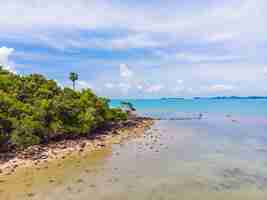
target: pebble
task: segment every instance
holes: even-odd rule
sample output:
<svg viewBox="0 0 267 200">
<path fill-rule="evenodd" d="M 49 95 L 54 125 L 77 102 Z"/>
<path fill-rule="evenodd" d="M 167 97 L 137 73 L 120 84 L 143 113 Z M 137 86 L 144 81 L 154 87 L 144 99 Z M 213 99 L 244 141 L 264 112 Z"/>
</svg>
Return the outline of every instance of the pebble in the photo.
<svg viewBox="0 0 267 200">
<path fill-rule="evenodd" d="M 83 179 L 79 179 L 78 178 L 77 183 L 83 183 L 85 181 Z"/>
<path fill-rule="evenodd" d="M 56 181 L 52 179 L 49 180 L 50 183 L 54 183 Z"/>
<path fill-rule="evenodd" d="M 90 184 L 89 187 L 94 188 L 97 186 L 94 184 Z"/>
<path fill-rule="evenodd" d="M 33 193 L 28 193 L 27 196 L 30 197 L 32 197 L 36 195 Z"/>
</svg>

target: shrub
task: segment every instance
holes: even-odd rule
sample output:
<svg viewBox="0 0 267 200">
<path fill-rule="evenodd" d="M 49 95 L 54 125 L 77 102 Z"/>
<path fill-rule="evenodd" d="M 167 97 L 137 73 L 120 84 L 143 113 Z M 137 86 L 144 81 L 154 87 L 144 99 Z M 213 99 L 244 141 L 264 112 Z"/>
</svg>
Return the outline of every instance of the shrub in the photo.
<svg viewBox="0 0 267 200">
<path fill-rule="evenodd" d="M 0 146 L 2 150 L 4 146 L 15 146 L 19 148 L 24 148 L 36 144 L 49 141 L 55 137 L 65 134 L 72 135 L 83 135 L 90 134 L 92 130 L 100 127 L 110 122 L 118 121 L 127 119 L 127 114 L 119 109 L 111 109 L 109 106 L 109 100 L 101 97 L 98 97 L 89 89 L 78 91 L 68 88 L 61 89 L 54 80 L 47 80 L 44 76 L 36 74 L 25 76 L 16 75 L 0 68 Z"/>
</svg>

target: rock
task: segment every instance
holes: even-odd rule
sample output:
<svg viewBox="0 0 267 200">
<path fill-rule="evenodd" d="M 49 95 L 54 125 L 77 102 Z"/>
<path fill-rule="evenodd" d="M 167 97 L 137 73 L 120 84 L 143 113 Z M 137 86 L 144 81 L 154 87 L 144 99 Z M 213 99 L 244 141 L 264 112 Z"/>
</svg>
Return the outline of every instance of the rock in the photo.
<svg viewBox="0 0 267 200">
<path fill-rule="evenodd" d="M 33 193 L 28 193 L 27 196 L 30 197 L 32 197 L 36 195 Z"/>
<path fill-rule="evenodd" d="M 48 155 L 41 155 L 40 159 L 47 159 L 48 157 Z"/>
<path fill-rule="evenodd" d="M 72 189 L 69 185 L 67 188 L 67 191 L 72 191 Z"/>
<path fill-rule="evenodd" d="M 102 147 L 104 147 L 107 146 L 103 143 L 101 143 L 96 146 Z"/>
<path fill-rule="evenodd" d="M 84 182 L 83 179 L 79 179 L 78 178 L 77 183 L 83 183 Z"/>
<path fill-rule="evenodd" d="M 80 151 L 78 152 L 83 152 L 84 150 L 84 148 L 82 148 L 78 150 Z"/>
<path fill-rule="evenodd" d="M 84 141 L 80 146 L 80 148 L 83 148 L 81 149 L 85 148 L 86 144 Z"/>
<path fill-rule="evenodd" d="M 94 188 L 97 186 L 94 184 L 90 184 L 89 187 Z"/>
</svg>

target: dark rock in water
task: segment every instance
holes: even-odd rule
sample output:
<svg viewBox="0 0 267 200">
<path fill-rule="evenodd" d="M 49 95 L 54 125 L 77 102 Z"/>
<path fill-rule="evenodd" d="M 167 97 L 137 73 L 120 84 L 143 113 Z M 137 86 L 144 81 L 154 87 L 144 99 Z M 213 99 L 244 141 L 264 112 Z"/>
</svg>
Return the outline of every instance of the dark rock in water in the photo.
<svg viewBox="0 0 267 200">
<path fill-rule="evenodd" d="M 234 119 L 230 120 L 234 123 L 238 123 L 239 121 Z"/>
<path fill-rule="evenodd" d="M 228 184 L 224 183 L 220 183 L 219 186 L 226 190 L 232 189 L 233 187 L 233 185 Z"/>
<path fill-rule="evenodd" d="M 229 176 L 230 177 L 239 176 L 244 174 L 241 169 L 237 168 L 233 168 L 235 169 L 225 169 L 223 173 L 224 175 L 224 176 L 228 177 Z"/>
</svg>

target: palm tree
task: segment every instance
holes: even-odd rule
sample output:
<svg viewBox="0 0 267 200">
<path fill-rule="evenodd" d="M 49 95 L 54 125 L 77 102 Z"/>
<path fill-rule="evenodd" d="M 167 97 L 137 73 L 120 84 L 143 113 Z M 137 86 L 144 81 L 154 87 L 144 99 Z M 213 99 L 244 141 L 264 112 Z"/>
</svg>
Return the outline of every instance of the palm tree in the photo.
<svg viewBox="0 0 267 200">
<path fill-rule="evenodd" d="M 78 79 L 78 74 L 74 72 L 72 72 L 69 74 L 69 78 L 73 83 L 73 90 L 75 90 L 75 81 L 79 80 Z"/>
</svg>

